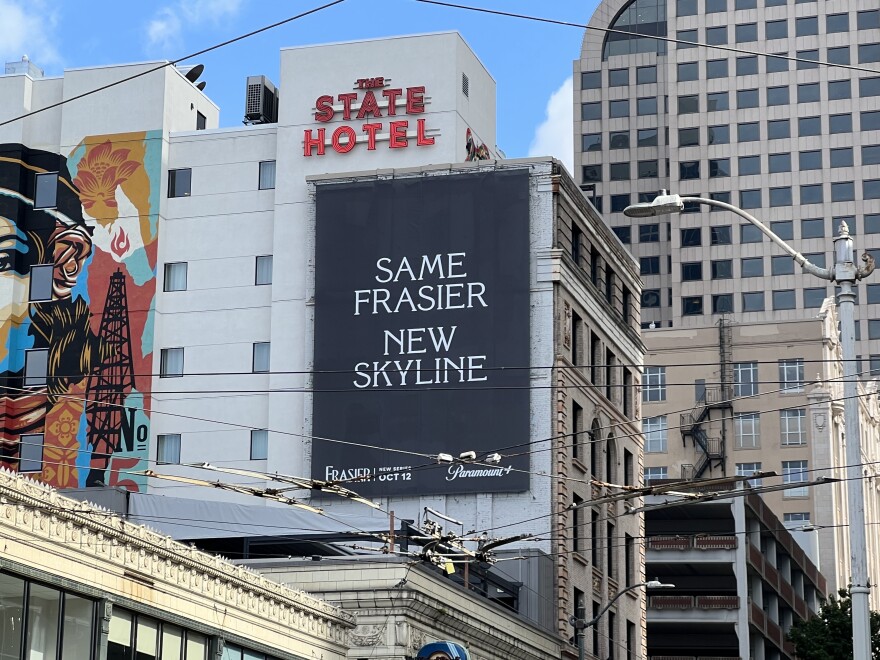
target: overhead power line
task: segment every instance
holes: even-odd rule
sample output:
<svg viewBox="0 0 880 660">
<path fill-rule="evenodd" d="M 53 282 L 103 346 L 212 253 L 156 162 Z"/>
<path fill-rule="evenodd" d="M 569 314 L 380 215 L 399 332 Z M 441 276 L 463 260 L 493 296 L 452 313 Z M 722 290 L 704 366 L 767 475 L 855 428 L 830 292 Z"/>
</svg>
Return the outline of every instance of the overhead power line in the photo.
<svg viewBox="0 0 880 660">
<path fill-rule="evenodd" d="M 325 4 L 227 40 L 163 63 L 154 67 L 92 89 L 1 122 L 0 127 L 10 124 L 106 90 L 156 72 L 185 61 L 213 51 L 311 15 L 333 6 L 340 4 L 346 0 L 334 0 Z"/>
</svg>

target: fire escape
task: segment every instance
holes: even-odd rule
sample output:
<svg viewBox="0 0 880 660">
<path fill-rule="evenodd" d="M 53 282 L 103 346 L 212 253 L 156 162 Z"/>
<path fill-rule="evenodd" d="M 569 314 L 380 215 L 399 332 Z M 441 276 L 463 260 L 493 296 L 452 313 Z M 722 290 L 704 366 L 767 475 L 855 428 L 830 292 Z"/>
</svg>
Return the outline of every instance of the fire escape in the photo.
<svg viewBox="0 0 880 660">
<path fill-rule="evenodd" d="M 697 399 L 695 407 L 690 411 L 680 415 L 680 428 L 683 442 L 686 446 L 688 438 L 692 440 L 697 451 L 697 460 L 695 464 L 682 464 L 682 479 L 700 479 L 705 472 L 719 467 L 724 475 L 726 452 L 726 427 L 724 417 L 729 417 L 732 410 L 733 386 L 731 355 L 732 334 L 731 323 L 725 316 L 718 321 L 719 334 L 720 384 L 706 387 Z M 720 424 L 720 437 L 709 437 L 706 429 L 712 420 L 712 411 L 721 411 Z"/>
<path fill-rule="evenodd" d="M 124 405 L 126 396 L 134 387 L 134 379 L 125 278 L 122 271 L 118 270 L 110 276 L 108 292 L 98 333 L 105 357 L 101 361 L 93 375 L 88 380 L 87 393 L 89 425 L 88 430 L 88 441 L 92 448 L 89 474 L 86 483 L 87 487 L 105 485 L 105 473 L 113 453 L 121 449 L 125 410 Z"/>
</svg>

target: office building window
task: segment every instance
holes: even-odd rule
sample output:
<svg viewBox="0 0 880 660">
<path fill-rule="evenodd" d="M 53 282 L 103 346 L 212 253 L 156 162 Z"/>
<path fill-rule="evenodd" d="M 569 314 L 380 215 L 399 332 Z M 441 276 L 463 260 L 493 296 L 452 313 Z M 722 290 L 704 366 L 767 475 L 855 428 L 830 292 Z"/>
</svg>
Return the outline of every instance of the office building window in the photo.
<svg viewBox="0 0 880 660">
<path fill-rule="evenodd" d="M 835 14 L 828 14 L 826 17 L 826 32 L 829 33 L 848 32 L 849 30 L 848 20 L 849 16 L 847 13 L 839 13 Z"/>
<path fill-rule="evenodd" d="M 760 174 L 761 168 L 760 156 L 740 156 L 738 159 L 738 172 L 740 176 Z"/>
<path fill-rule="evenodd" d="M 762 464 L 759 462 L 750 462 L 746 463 L 736 463 L 736 476 L 747 477 L 760 473 L 762 470 Z M 762 478 L 748 479 L 747 484 L 752 487 L 760 487 L 762 484 Z"/>
<path fill-rule="evenodd" d="M 679 176 L 680 180 L 700 179 L 700 161 L 685 161 L 679 163 L 680 170 L 680 174 Z"/>
<path fill-rule="evenodd" d="M 749 224 L 740 225 L 741 234 L 740 243 L 752 243 L 761 242 L 763 239 L 763 234 L 756 226 Z"/>
<path fill-rule="evenodd" d="M 814 49 L 807 50 L 802 50 L 796 51 L 796 56 L 799 60 L 797 63 L 797 70 L 814 69 L 818 68 L 818 64 L 816 62 L 819 58 L 819 51 Z"/>
<path fill-rule="evenodd" d="M 668 478 L 668 470 L 666 466 L 657 466 L 653 467 L 645 467 L 643 471 L 643 476 L 645 484 L 657 480 L 663 480 Z"/>
<path fill-rule="evenodd" d="M 734 364 L 734 396 L 738 397 L 754 395 L 758 394 L 758 362 L 739 362 Z"/>
<path fill-rule="evenodd" d="M 731 244 L 731 228 L 730 224 L 725 226 L 714 226 L 710 228 L 710 245 L 726 245 Z"/>
<path fill-rule="evenodd" d="M 625 181 L 630 179 L 630 162 L 626 162 L 610 163 L 610 179 L 613 181 L 618 180 Z"/>
<path fill-rule="evenodd" d="M 726 204 L 731 204 L 731 193 L 726 191 L 723 192 L 714 192 L 709 194 L 709 198 L 716 201 L 722 202 Z M 710 207 L 710 212 L 723 211 L 722 207 L 714 205 Z"/>
<path fill-rule="evenodd" d="M 600 133 L 582 134 L 582 151 L 601 151 L 602 147 L 602 134 Z"/>
<path fill-rule="evenodd" d="M 741 258 L 741 278 L 758 277 L 763 277 L 763 257 L 756 257 L 754 258 Z"/>
<path fill-rule="evenodd" d="M 771 274 L 774 276 L 779 276 L 783 275 L 794 274 L 794 260 L 788 256 L 771 256 Z"/>
<path fill-rule="evenodd" d="M 858 56 L 860 64 L 869 63 L 880 62 L 880 43 L 874 43 L 870 44 L 860 44 L 858 47 Z"/>
<path fill-rule="evenodd" d="M 827 295 L 826 288 L 824 287 L 812 287 L 803 289 L 803 305 L 805 309 L 820 309 Z"/>
<path fill-rule="evenodd" d="M 753 9 L 757 7 L 757 0 L 735 0 L 735 9 L 738 10 L 749 9 Z"/>
<path fill-rule="evenodd" d="M 830 159 L 832 168 L 849 167 L 853 166 L 853 151 L 852 147 L 844 147 L 846 148 L 830 149 Z M 870 158 L 866 163 L 865 154 L 865 147 L 862 148 L 862 164 L 876 164 L 870 162 Z"/>
<path fill-rule="evenodd" d="M 793 221 L 777 221 L 770 223 L 770 228 L 777 236 L 785 240 L 793 240 Z"/>
<path fill-rule="evenodd" d="M 659 224 L 655 223 L 650 223 L 639 226 L 639 240 L 641 243 L 654 242 L 659 242 Z"/>
<path fill-rule="evenodd" d="M 28 302 L 52 301 L 53 297 L 54 265 L 50 264 L 32 265 L 30 269 Z"/>
<path fill-rule="evenodd" d="M 661 366 L 645 366 L 644 369 L 642 385 L 642 398 L 643 402 L 660 402 L 666 400 L 666 368 Z"/>
<path fill-rule="evenodd" d="M 864 30 L 880 28 L 880 10 L 869 10 L 865 11 L 859 11 L 857 14 L 857 30 Z"/>
<path fill-rule="evenodd" d="M 875 180 L 865 180 L 863 183 L 863 199 L 880 199 L 880 179 Z"/>
<path fill-rule="evenodd" d="M 660 289 L 642 289 L 641 304 L 642 308 L 659 308 L 661 305 Z"/>
<path fill-rule="evenodd" d="M 700 98 L 699 94 L 686 94 L 688 95 L 678 97 L 678 114 L 683 115 L 689 115 L 700 111 Z"/>
<path fill-rule="evenodd" d="M 840 47 L 828 48 L 826 57 L 827 61 L 833 64 L 838 64 L 849 65 L 851 62 L 849 46 L 842 46 Z"/>
<path fill-rule="evenodd" d="M 757 89 L 748 89 L 744 90 L 738 90 L 736 94 L 737 96 L 737 108 L 741 109 L 758 107 L 759 103 L 759 94 Z"/>
<path fill-rule="evenodd" d="M 706 63 L 706 79 L 712 79 L 722 78 L 728 76 L 728 59 L 717 59 L 715 60 L 708 60 Z"/>
<path fill-rule="evenodd" d="M 815 170 L 822 169 L 822 154 L 821 150 L 814 150 L 810 151 L 805 151 L 799 152 L 799 169 L 803 171 L 806 170 Z"/>
<path fill-rule="evenodd" d="M 685 228 L 681 229 L 681 247 L 690 247 L 699 246 L 702 244 L 701 235 L 701 227 L 695 227 L 693 228 Z"/>
<path fill-rule="evenodd" d="M 727 0 L 705 0 L 705 9 L 707 14 L 712 13 L 719 13 L 727 11 Z"/>
<path fill-rule="evenodd" d="M 828 96 L 829 100 L 838 100 L 851 98 L 851 85 L 849 80 L 843 80 L 839 81 L 828 81 Z"/>
<path fill-rule="evenodd" d="M 160 356 L 160 377 L 179 377 L 183 375 L 184 363 L 184 348 L 183 347 L 171 348 L 161 349 Z"/>
<path fill-rule="evenodd" d="M 832 134 L 852 133 L 852 115 L 848 113 L 842 114 L 830 115 L 829 120 L 829 132 Z"/>
<path fill-rule="evenodd" d="M 581 89 L 600 89 L 602 86 L 601 71 L 594 71 L 590 72 L 581 72 Z"/>
<path fill-rule="evenodd" d="M 757 122 L 751 122 L 747 123 L 741 123 L 737 124 L 737 138 L 739 142 L 743 142 L 756 141 L 760 140 L 760 124 Z"/>
<path fill-rule="evenodd" d="M 273 259 L 272 255 L 262 255 L 256 257 L 255 266 L 255 285 L 268 285 L 272 283 L 272 271 Z"/>
<path fill-rule="evenodd" d="M 831 198 L 832 202 L 852 201 L 855 199 L 854 184 L 853 182 L 837 182 L 831 184 Z"/>
<path fill-rule="evenodd" d="M 745 57 L 738 57 L 736 60 L 736 75 L 741 76 L 757 74 L 758 72 L 758 61 L 756 56 L 747 56 Z"/>
<path fill-rule="evenodd" d="M 608 71 L 609 85 L 610 87 L 621 86 L 627 86 L 629 83 L 629 70 L 625 68 L 621 69 L 612 69 Z"/>
<path fill-rule="evenodd" d="M 629 117 L 629 100 L 626 99 L 622 100 L 614 100 L 609 102 L 609 117 L 614 118 L 625 117 Z"/>
<path fill-rule="evenodd" d="M 787 58 L 788 54 L 787 52 L 784 53 L 777 53 L 769 54 L 765 59 L 766 64 L 765 64 L 767 73 L 786 72 L 790 70 L 790 62 Z"/>
<path fill-rule="evenodd" d="M 740 191 L 740 207 L 743 209 L 747 209 L 762 208 L 762 197 L 760 188 L 753 190 L 744 190 Z"/>
<path fill-rule="evenodd" d="M 275 188 L 276 165 L 276 161 L 273 160 L 269 161 L 263 161 L 259 163 L 259 173 L 258 186 L 260 190 L 273 189 Z"/>
<path fill-rule="evenodd" d="M 168 197 L 173 198 L 191 196 L 191 176 L 192 170 L 188 168 L 168 170 Z"/>
<path fill-rule="evenodd" d="M 812 263 L 820 268 L 824 268 L 826 262 L 824 253 L 805 253 L 804 256 Z"/>
<path fill-rule="evenodd" d="M 786 393 L 802 392 L 804 388 L 804 360 L 801 358 L 795 359 L 781 360 L 778 362 L 780 383 L 782 391 Z"/>
<path fill-rule="evenodd" d="M 813 16 L 811 17 L 805 17 L 797 18 L 795 22 L 796 32 L 796 37 L 816 35 L 818 34 L 818 17 Z"/>
<path fill-rule="evenodd" d="M 783 187 L 774 187 L 770 188 L 769 193 L 770 206 L 775 207 L 788 206 L 792 205 L 792 190 L 790 186 Z"/>
<path fill-rule="evenodd" d="M 757 36 L 758 32 L 756 23 L 748 23 L 744 24 L 739 24 L 735 26 L 735 38 L 737 43 L 743 43 L 757 41 Z"/>
<path fill-rule="evenodd" d="M 638 178 L 642 179 L 649 178 L 657 178 L 659 175 L 659 167 L 658 160 L 639 161 L 637 166 L 638 172 Z"/>
<path fill-rule="evenodd" d="M 268 430 L 262 429 L 250 431 L 250 460 L 267 460 L 268 456 Z"/>
<path fill-rule="evenodd" d="M 880 164 L 880 145 L 864 145 L 861 150 L 862 158 L 862 165 L 871 165 Z M 832 154 L 836 151 L 841 151 L 839 150 L 832 150 Z"/>
<path fill-rule="evenodd" d="M 187 262 L 177 262 L 173 263 L 166 263 L 164 269 L 164 292 L 186 291 L 187 287 Z"/>
<path fill-rule="evenodd" d="M 619 239 L 621 243 L 626 244 L 631 244 L 631 227 L 627 226 L 619 226 L 617 227 L 612 227 L 612 230 Z"/>
<path fill-rule="evenodd" d="M 782 86 L 770 87 L 767 90 L 767 105 L 771 106 L 782 105 L 788 105 L 790 101 L 789 98 L 789 88 L 786 84 Z"/>
<path fill-rule="evenodd" d="M 628 194 L 622 194 L 618 195 L 611 195 L 610 212 L 623 212 L 626 207 L 630 205 L 631 201 L 631 196 Z"/>
<path fill-rule="evenodd" d="M 601 103 L 597 102 L 581 103 L 581 117 L 583 121 L 596 120 L 602 120 L 602 112 Z"/>
<path fill-rule="evenodd" d="M 654 275 L 660 273 L 660 260 L 659 256 L 654 256 L 650 257 L 640 257 L 640 275 Z"/>
<path fill-rule="evenodd" d="M 820 87 L 819 83 L 806 83 L 797 85 L 797 102 L 800 103 L 816 102 L 820 101 Z"/>
<path fill-rule="evenodd" d="M 159 434 L 157 437 L 157 464 L 179 464 L 181 453 L 181 434 Z"/>
<path fill-rule="evenodd" d="M 730 160 L 726 157 L 721 159 L 709 159 L 709 178 L 726 177 L 730 176 Z"/>
<path fill-rule="evenodd" d="M 637 84 L 657 83 L 657 67 L 652 65 L 653 66 L 647 66 L 637 67 L 636 72 Z"/>
<path fill-rule="evenodd" d="M 716 111 L 729 110 L 729 96 L 728 92 L 716 92 L 707 94 L 707 111 L 711 112 Z"/>
<path fill-rule="evenodd" d="M 652 128 L 648 129 L 639 129 L 637 132 L 637 147 L 652 146 L 657 146 L 658 142 L 657 140 L 658 132 L 656 128 Z"/>
<path fill-rule="evenodd" d="M 257 342 L 253 344 L 252 353 L 252 373 L 265 373 L 269 372 L 270 364 L 270 342 Z"/>
<path fill-rule="evenodd" d="M 677 68 L 677 78 L 679 82 L 698 80 L 699 74 L 699 66 L 697 62 L 688 62 L 686 63 L 678 63 Z"/>
<path fill-rule="evenodd" d="M 770 154 L 768 157 L 768 168 L 770 173 L 791 172 L 791 158 L 790 153 L 780 153 L 778 154 Z M 772 192 L 771 194 L 771 200 L 772 198 Z"/>
<path fill-rule="evenodd" d="M 807 472 L 808 468 L 808 461 L 804 460 L 798 460 L 794 461 L 782 461 L 783 483 L 787 485 L 806 483 L 808 480 Z M 807 486 L 798 487 L 796 486 L 784 490 L 785 497 L 806 497 L 808 494 Z"/>
<path fill-rule="evenodd" d="M 711 263 L 711 271 L 712 279 L 732 279 L 732 260 L 713 260 Z"/>
<path fill-rule="evenodd" d="M 744 292 L 742 295 L 742 311 L 745 312 L 765 311 L 765 298 L 763 290 L 758 292 Z"/>
<path fill-rule="evenodd" d="M 710 27 L 706 29 L 706 43 L 713 45 L 722 45 L 727 44 L 727 26 L 720 26 L 718 27 Z"/>
<path fill-rule="evenodd" d="M 35 175 L 35 188 L 33 204 L 34 209 L 55 208 L 57 199 L 58 177 L 58 172 L 51 172 L 47 173 L 39 173 Z"/>
<path fill-rule="evenodd" d="M 680 30 L 676 32 L 677 48 L 680 50 L 696 47 L 696 43 L 699 42 L 697 30 Z M 681 43 L 683 42 L 689 42 L 687 43 Z"/>
<path fill-rule="evenodd" d="M 765 38 L 768 40 L 785 38 L 788 36 L 787 23 L 786 19 L 779 20 L 767 21 L 765 25 Z"/>
<path fill-rule="evenodd" d="M 593 182 L 602 182 L 602 168 L 601 164 L 594 164 L 592 165 L 586 165 L 582 167 L 582 179 L 584 183 Z M 601 197 L 597 197 L 592 200 L 598 210 L 601 205 Z"/>
<path fill-rule="evenodd" d="M 821 121 L 820 117 L 802 117 L 798 119 L 798 134 L 800 137 L 817 135 L 821 135 Z"/>
<path fill-rule="evenodd" d="M 691 146 L 697 146 L 700 142 L 699 135 L 700 137 L 700 128 L 683 128 L 678 130 L 679 145 L 680 147 Z"/>
<path fill-rule="evenodd" d="M 790 138 L 790 123 L 788 119 L 782 120 L 772 120 L 767 122 L 767 139 L 775 139 Z"/>
<path fill-rule="evenodd" d="M 31 349 L 25 351 L 24 383 L 24 387 L 45 387 L 47 383 L 49 353 L 48 349 Z"/>
<path fill-rule="evenodd" d="M 661 453 L 667 451 L 667 417 L 665 416 L 648 417 L 643 419 L 643 432 L 645 440 L 645 453 Z"/>
<path fill-rule="evenodd" d="M 609 133 L 609 145 L 610 149 L 621 149 L 630 147 L 630 135 L 629 131 L 613 131 Z"/>
<path fill-rule="evenodd" d="M 804 185 L 800 186 L 800 203 L 804 204 L 823 203 L 823 190 L 821 184 L 816 184 L 814 185 Z"/>
<path fill-rule="evenodd" d="M 796 308 L 795 297 L 795 291 L 790 289 L 785 290 L 776 290 L 772 291 L 772 302 L 774 310 L 788 310 Z"/>
<path fill-rule="evenodd" d="M 868 97 L 880 95 L 880 77 L 874 77 L 870 78 L 861 78 L 859 81 L 859 86 L 860 90 L 859 93 L 861 97 Z"/>
<path fill-rule="evenodd" d="M 709 126 L 707 129 L 707 140 L 708 144 L 728 144 L 730 140 L 730 131 L 729 126 L 723 125 L 725 126 Z"/>
<path fill-rule="evenodd" d="M 702 280 L 702 262 L 683 262 L 681 265 L 682 281 L 697 281 Z"/>
<path fill-rule="evenodd" d="M 733 306 L 733 294 L 717 294 L 712 296 L 712 310 L 713 314 L 720 314 L 731 313 L 734 311 Z"/>
<path fill-rule="evenodd" d="M 656 115 L 658 110 L 657 101 L 657 97 L 644 97 L 637 99 L 637 115 L 641 116 Z"/>
</svg>

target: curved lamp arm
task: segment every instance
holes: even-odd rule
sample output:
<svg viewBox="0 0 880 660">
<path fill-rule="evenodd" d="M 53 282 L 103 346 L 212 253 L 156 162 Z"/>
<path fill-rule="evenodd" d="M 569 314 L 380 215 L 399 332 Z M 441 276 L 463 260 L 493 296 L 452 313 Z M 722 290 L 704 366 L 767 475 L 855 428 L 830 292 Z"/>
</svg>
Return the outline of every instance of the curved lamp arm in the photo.
<svg viewBox="0 0 880 660">
<path fill-rule="evenodd" d="M 579 631 L 595 625 L 599 620 L 614 604 L 623 594 L 636 589 L 644 587 L 651 588 L 672 588 L 676 585 L 663 583 L 656 579 L 654 580 L 633 584 L 627 587 L 618 592 L 592 619 L 588 621 L 572 616 L 569 621 L 572 626 Z"/>
</svg>

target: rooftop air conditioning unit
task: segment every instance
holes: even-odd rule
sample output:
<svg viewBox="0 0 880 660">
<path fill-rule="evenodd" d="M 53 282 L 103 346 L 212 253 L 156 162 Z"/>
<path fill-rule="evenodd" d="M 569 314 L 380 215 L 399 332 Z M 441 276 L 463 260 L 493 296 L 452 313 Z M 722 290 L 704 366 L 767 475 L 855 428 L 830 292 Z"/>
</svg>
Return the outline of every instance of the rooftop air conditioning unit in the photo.
<svg viewBox="0 0 880 660">
<path fill-rule="evenodd" d="M 250 124 L 276 123 L 278 119 L 278 111 L 279 95 L 278 91 L 271 81 L 263 75 L 247 77 L 246 102 L 244 124 Z"/>
</svg>

